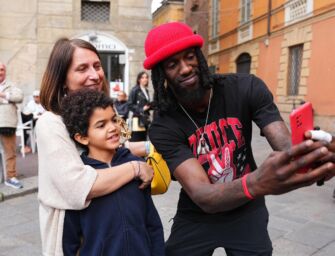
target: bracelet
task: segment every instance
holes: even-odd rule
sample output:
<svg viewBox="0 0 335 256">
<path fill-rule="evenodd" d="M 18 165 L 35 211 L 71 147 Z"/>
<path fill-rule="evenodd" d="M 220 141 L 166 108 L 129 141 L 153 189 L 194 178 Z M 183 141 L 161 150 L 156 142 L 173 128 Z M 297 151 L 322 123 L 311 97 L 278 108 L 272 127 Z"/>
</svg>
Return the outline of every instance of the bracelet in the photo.
<svg viewBox="0 0 335 256">
<path fill-rule="evenodd" d="M 243 191 L 246 197 L 251 200 L 255 198 L 250 194 L 250 193 L 247 186 L 247 178 L 249 174 L 249 173 L 243 176 L 241 181 L 242 183 L 242 185 Z"/>
<path fill-rule="evenodd" d="M 138 172 L 136 178 L 137 179 L 139 179 L 141 170 L 140 165 L 140 161 L 137 161 L 138 165 Z"/>
<path fill-rule="evenodd" d="M 148 156 L 150 152 L 150 141 L 145 141 L 145 152 L 146 156 Z"/>
<path fill-rule="evenodd" d="M 134 177 L 133 179 L 137 178 L 136 177 L 136 168 L 133 163 L 133 161 L 129 162 L 131 163 L 133 169 Z"/>
<path fill-rule="evenodd" d="M 133 167 L 134 177 L 135 180 L 139 179 L 141 170 L 140 165 L 140 161 L 132 161 L 129 163 L 131 163 Z M 136 167 L 136 163 L 133 162 L 137 162 L 137 165 Z"/>
</svg>

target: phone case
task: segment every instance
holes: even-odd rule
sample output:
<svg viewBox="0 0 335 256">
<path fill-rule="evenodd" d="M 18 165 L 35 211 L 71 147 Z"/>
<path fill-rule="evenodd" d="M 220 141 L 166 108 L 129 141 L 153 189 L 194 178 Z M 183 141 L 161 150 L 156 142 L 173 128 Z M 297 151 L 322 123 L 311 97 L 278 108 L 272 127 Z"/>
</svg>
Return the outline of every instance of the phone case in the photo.
<svg viewBox="0 0 335 256">
<path fill-rule="evenodd" d="M 292 145 L 295 145 L 300 143 L 305 140 L 304 134 L 306 131 L 315 129 L 314 128 L 313 121 L 313 114 L 312 105 L 310 102 L 306 102 L 291 112 L 290 117 L 291 136 L 292 140 Z M 298 171 L 301 173 L 306 172 L 310 168 L 306 167 Z"/>
<path fill-rule="evenodd" d="M 313 122 L 313 115 L 312 104 L 309 102 L 305 103 L 294 110 L 292 112 L 290 115 L 290 122 L 292 138 L 292 144 L 295 145 L 301 143 L 304 139 L 304 135 L 305 131 L 309 130 L 313 130 L 314 127 Z"/>
</svg>

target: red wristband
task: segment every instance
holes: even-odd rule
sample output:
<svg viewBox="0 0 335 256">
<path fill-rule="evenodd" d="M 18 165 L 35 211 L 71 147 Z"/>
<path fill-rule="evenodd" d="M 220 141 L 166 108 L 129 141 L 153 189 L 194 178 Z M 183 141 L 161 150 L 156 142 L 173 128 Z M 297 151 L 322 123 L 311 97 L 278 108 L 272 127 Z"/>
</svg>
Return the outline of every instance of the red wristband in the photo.
<svg viewBox="0 0 335 256">
<path fill-rule="evenodd" d="M 242 178 L 242 183 L 243 191 L 246 197 L 251 200 L 255 198 L 250 194 L 250 193 L 247 186 L 247 177 L 249 174 L 249 173 L 245 175 Z"/>
</svg>

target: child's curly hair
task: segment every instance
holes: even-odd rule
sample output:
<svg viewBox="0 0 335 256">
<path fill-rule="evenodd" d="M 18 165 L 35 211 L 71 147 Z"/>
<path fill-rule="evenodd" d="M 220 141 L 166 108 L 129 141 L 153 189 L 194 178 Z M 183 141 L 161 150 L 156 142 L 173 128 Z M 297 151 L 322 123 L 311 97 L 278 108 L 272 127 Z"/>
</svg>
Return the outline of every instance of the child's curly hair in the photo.
<svg viewBox="0 0 335 256">
<path fill-rule="evenodd" d="M 113 100 L 103 92 L 101 92 L 91 89 L 81 89 L 77 91 L 72 93 L 63 98 L 61 105 L 61 114 L 64 123 L 69 133 L 71 138 L 74 139 L 75 134 L 77 133 L 83 136 L 87 136 L 89 124 L 90 119 L 95 109 L 100 108 L 105 109 L 109 106 L 113 108 Z M 76 142 L 79 146 L 84 146 L 82 145 Z"/>
</svg>

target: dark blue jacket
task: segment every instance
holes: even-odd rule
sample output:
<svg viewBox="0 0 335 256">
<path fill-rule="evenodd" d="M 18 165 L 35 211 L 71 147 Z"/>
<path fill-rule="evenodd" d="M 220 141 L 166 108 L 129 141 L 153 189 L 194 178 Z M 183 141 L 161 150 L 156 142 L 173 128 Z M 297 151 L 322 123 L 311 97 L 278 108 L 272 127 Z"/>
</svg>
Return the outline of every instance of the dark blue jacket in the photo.
<svg viewBox="0 0 335 256">
<path fill-rule="evenodd" d="M 112 193 L 104 196 L 93 199 L 87 208 L 79 211 L 71 210 L 66 210 L 64 223 L 63 242 L 63 251 L 65 256 L 69 255 L 74 256 L 80 247 L 80 239 L 83 239 L 82 245 L 80 249 L 80 256 L 104 255 L 109 256 L 135 256 L 164 255 L 164 241 L 162 224 L 150 194 L 150 188 L 143 191 L 138 188 L 141 182 L 134 180 Z M 111 166 L 116 166 L 134 160 L 142 160 L 131 154 L 129 150 L 124 148 L 119 148 L 112 160 Z M 89 158 L 86 154 L 82 154 L 82 159 L 85 164 L 97 169 L 109 168 L 107 164 L 94 159 Z"/>
</svg>

